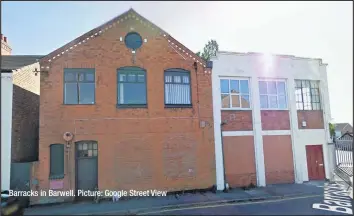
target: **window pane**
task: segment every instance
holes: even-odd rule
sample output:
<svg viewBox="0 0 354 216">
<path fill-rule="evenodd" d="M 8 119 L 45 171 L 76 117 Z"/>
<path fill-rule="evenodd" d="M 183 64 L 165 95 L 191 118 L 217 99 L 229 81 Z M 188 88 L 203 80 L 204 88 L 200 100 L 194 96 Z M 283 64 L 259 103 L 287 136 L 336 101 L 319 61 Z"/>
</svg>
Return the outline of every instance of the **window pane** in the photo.
<svg viewBox="0 0 354 216">
<path fill-rule="evenodd" d="M 128 80 L 126 81 L 131 82 L 136 82 L 136 75 L 134 74 L 128 74 Z"/>
<path fill-rule="evenodd" d="M 314 96 L 319 96 L 319 90 L 317 89 L 311 89 L 311 94 Z"/>
<path fill-rule="evenodd" d="M 190 87 L 189 85 L 179 84 L 165 84 L 165 103 L 168 104 L 191 104 L 190 95 Z"/>
<path fill-rule="evenodd" d="M 287 107 L 287 105 L 286 96 L 280 96 L 278 97 L 279 101 L 279 108 L 282 109 L 286 109 Z"/>
<path fill-rule="evenodd" d="M 223 79 L 221 79 L 220 82 L 221 93 L 229 93 L 229 80 Z"/>
<path fill-rule="evenodd" d="M 259 81 L 259 90 L 260 94 L 267 94 L 267 83 L 264 81 Z"/>
<path fill-rule="evenodd" d="M 84 81 L 84 73 L 79 73 L 78 75 L 79 81 Z"/>
<path fill-rule="evenodd" d="M 188 84 L 189 84 L 189 76 L 183 76 L 183 83 Z"/>
<path fill-rule="evenodd" d="M 65 81 L 77 81 L 77 74 L 74 72 L 67 72 L 63 73 L 65 74 Z"/>
<path fill-rule="evenodd" d="M 319 88 L 319 82 L 317 81 L 311 81 L 311 88 Z"/>
<path fill-rule="evenodd" d="M 65 100 L 64 98 L 65 104 L 78 104 L 78 96 L 77 87 L 77 83 L 65 83 Z"/>
<path fill-rule="evenodd" d="M 231 99 L 232 105 L 230 106 L 235 107 L 241 107 L 240 104 L 240 96 L 238 95 L 231 95 Z"/>
<path fill-rule="evenodd" d="M 94 143 L 93 145 L 93 149 L 97 149 L 97 143 Z"/>
<path fill-rule="evenodd" d="M 119 83 L 118 96 L 119 105 L 120 104 L 146 104 L 146 84 L 144 83 Z"/>
<path fill-rule="evenodd" d="M 98 152 L 98 150 L 93 150 L 93 156 L 97 156 Z"/>
<path fill-rule="evenodd" d="M 239 80 L 230 80 L 230 92 L 233 93 L 239 93 L 240 91 Z"/>
<path fill-rule="evenodd" d="M 93 156 L 93 150 L 88 150 L 88 155 L 89 157 Z"/>
<path fill-rule="evenodd" d="M 320 110 L 321 108 L 320 107 L 320 103 L 312 103 L 313 110 Z"/>
<path fill-rule="evenodd" d="M 87 150 L 88 148 L 87 143 L 84 143 L 83 146 L 83 150 Z"/>
<path fill-rule="evenodd" d="M 278 108 L 278 105 L 277 96 L 269 96 L 269 108 Z"/>
<path fill-rule="evenodd" d="M 304 80 L 300 81 L 302 82 L 302 88 L 310 88 L 310 85 L 308 80 Z"/>
<path fill-rule="evenodd" d="M 126 76 L 126 74 L 124 74 L 120 73 L 119 76 L 119 81 L 123 82 L 127 81 Z"/>
<path fill-rule="evenodd" d="M 277 90 L 279 95 L 285 95 L 286 90 L 285 89 L 285 82 L 277 82 Z"/>
<path fill-rule="evenodd" d="M 230 95 L 226 94 L 221 94 L 221 98 L 222 108 L 230 108 Z"/>
<path fill-rule="evenodd" d="M 181 76 L 174 76 L 174 83 L 181 83 Z"/>
<path fill-rule="evenodd" d="M 95 79 L 95 74 L 92 72 L 86 72 L 85 75 L 85 81 L 94 81 Z"/>
<path fill-rule="evenodd" d="M 242 95 L 241 98 L 241 107 L 244 108 L 250 108 L 250 102 L 249 95 Z"/>
<path fill-rule="evenodd" d="M 138 74 L 138 82 L 145 82 L 145 75 L 143 74 Z"/>
<path fill-rule="evenodd" d="M 265 95 L 261 95 L 260 98 L 260 102 L 261 108 L 268 108 L 268 96 Z"/>
<path fill-rule="evenodd" d="M 79 83 L 79 103 L 82 104 L 94 104 L 95 100 L 95 84 L 93 83 Z"/>
<path fill-rule="evenodd" d="M 301 80 L 295 80 L 295 87 L 297 88 L 301 88 Z"/>
<path fill-rule="evenodd" d="M 248 80 L 240 80 L 240 92 L 244 94 L 248 94 L 249 93 L 249 89 Z"/>
<path fill-rule="evenodd" d="M 271 81 L 267 82 L 268 84 L 268 94 L 277 94 L 276 83 L 275 81 Z"/>
<path fill-rule="evenodd" d="M 165 82 L 168 83 L 172 82 L 172 76 L 168 75 L 166 76 L 165 77 Z"/>
</svg>

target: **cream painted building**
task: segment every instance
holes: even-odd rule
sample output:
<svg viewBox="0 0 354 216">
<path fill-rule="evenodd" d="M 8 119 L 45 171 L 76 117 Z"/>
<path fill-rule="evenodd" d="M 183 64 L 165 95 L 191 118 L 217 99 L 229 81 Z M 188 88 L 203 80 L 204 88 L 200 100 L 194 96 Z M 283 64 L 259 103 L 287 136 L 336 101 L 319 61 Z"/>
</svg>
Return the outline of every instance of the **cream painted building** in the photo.
<svg viewBox="0 0 354 216">
<path fill-rule="evenodd" d="M 220 52 L 213 59 L 213 71 L 212 76 L 216 163 L 217 189 L 223 190 L 226 182 L 232 187 L 246 186 L 252 183 L 259 186 L 280 183 L 300 183 L 311 180 L 330 178 L 330 169 L 328 146 L 330 139 L 328 123 L 331 118 L 330 112 L 326 66 L 321 59 L 314 59 L 280 55 L 265 55 L 257 53 L 246 53 Z"/>
</svg>

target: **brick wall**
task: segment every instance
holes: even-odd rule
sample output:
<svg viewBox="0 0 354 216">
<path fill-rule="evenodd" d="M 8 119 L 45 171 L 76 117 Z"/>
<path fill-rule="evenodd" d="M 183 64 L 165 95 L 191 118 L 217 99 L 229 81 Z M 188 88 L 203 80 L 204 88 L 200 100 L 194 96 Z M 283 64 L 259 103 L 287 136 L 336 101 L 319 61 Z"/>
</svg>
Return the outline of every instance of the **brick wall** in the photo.
<svg viewBox="0 0 354 216">
<path fill-rule="evenodd" d="M 155 30 L 149 29 L 135 20 L 128 20 L 116 27 L 68 52 L 51 63 L 49 73 L 41 75 L 40 122 L 40 128 L 39 163 L 34 173 L 39 182 L 38 189 L 49 189 L 49 145 L 53 143 L 64 143 L 62 136 L 64 132 L 69 131 L 75 134 L 73 141 L 88 140 L 96 140 L 98 144 L 98 181 L 100 190 L 109 189 L 113 190 L 124 189 L 165 189 L 171 191 L 190 189 L 207 188 L 215 184 L 214 134 L 213 125 L 211 75 L 204 73 L 204 70 L 199 63 L 197 72 L 195 72 L 192 61 L 183 59 L 175 50 L 170 47 L 167 40 Z M 125 109 L 117 109 L 117 69 L 126 66 L 132 66 L 132 54 L 118 38 L 123 37 L 132 28 L 143 37 L 148 39 L 137 52 L 135 66 L 146 69 L 147 75 L 147 108 Z M 63 105 L 63 68 L 76 68 L 96 68 L 96 105 Z M 169 68 L 182 68 L 190 71 L 192 87 L 192 108 L 164 108 L 164 70 Z M 74 151 L 71 147 L 69 164 L 64 181 L 64 189 L 75 188 L 75 174 Z M 201 129 L 199 121 L 206 121 L 206 126 Z"/>
<path fill-rule="evenodd" d="M 293 159 L 291 139 L 291 135 L 267 135 L 263 137 L 264 161 L 265 166 L 266 180 L 266 184 L 290 183 L 294 183 L 294 174 Z"/>
<path fill-rule="evenodd" d="M 37 63 L 24 67 L 17 71 L 13 72 L 13 97 L 12 130 L 12 145 L 11 154 L 12 162 L 29 162 L 38 160 L 38 146 L 39 124 L 39 105 L 40 75 L 35 76 L 33 72 L 35 68 L 39 68 L 39 64 Z"/>
<path fill-rule="evenodd" d="M 265 130 L 290 130 L 290 126 L 289 111 L 285 110 L 263 110 L 261 111 L 261 115 L 262 129 Z"/>
<path fill-rule="evenodd" d="M 237 110 L 222 110 L 221 112 L 221 116 L 222 122 L 226 122 L 226 123 L 223 127 L 223 131 L 251 131 L 253 130 L 252 111 L 250 110 L 241 110 L 243 111 Z"/>
<path fill-rule="evenodd" d="M 223 138 L 225 169 L 226 182 L 232 187 L 249 186 L 252 182 L 255 186 L 257 184 L 256 179 L 255 155 L 254 146 L 254 136 L 224 136 Z"/>
<path fill-rule="evenodd" d="M 297 111 L 298 121 L 298 128 L 301 129 L 324 129 L 323 113 L 322 110 L 306 110 L 302 111 Z M 304 128 L 302 125 L 302 121 L 306 121 L 306 125 Z"/>
</svg>

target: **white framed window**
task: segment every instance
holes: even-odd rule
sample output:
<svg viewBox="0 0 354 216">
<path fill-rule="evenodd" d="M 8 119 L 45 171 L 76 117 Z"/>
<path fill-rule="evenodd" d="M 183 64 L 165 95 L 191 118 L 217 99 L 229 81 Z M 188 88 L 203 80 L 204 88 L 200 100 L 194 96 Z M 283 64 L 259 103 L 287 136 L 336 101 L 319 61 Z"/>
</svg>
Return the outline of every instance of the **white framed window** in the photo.
<svg viewBox="0 0 354 216">
<path fill-rule="evenodd" d="M 295 86 L 296 106 L 297 110 L 321 110 L 321 103 L 320 96 L 319 81 L 311 80 L 295 80 Z"/>
<path fill-rule="evenodd" d="M 286 85 L 286 81 L 284 80 L 259 80 L 259 85 L 260 103 L 260 107 L 261 109 L 278 110 L 283 110 L 288 108 L 287 103 Z"/>
<path fill-rule="evenodd" d="M 250 91 L 249 86 L 250 84 L 249 79 L 245 78 L 222 78 L 220 79 L 221 101 L 221 108 L 224 109 L 249 109 L 251 108 L 250 97 Z"/>
</svg>

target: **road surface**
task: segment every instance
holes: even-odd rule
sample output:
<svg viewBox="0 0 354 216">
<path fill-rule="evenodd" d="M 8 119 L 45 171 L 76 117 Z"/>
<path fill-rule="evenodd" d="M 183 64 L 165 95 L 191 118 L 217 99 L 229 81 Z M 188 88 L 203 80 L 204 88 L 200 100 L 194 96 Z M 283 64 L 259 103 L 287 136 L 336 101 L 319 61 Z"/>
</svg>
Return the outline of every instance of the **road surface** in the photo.
<svg viewBox="0 0 354 216">
<path fill-rule="evenodd" d="M 292 198 L 280 200 L 272 200 L 255 202 L 245 203 L 234 203 L 215 205 L 195 207 L 184 208 L 173 210 L 168 210 L 154 211 L 142 213 L 139 215 L 348 215 L 348 214 L 325 210 L 316 209 L 312 208 L 314 203 L 323 203 L 324 197 L 320 195 L 315 196 L 310 196 L 298 198 Z"/>
</svg>

